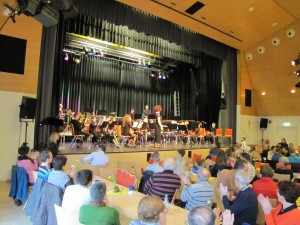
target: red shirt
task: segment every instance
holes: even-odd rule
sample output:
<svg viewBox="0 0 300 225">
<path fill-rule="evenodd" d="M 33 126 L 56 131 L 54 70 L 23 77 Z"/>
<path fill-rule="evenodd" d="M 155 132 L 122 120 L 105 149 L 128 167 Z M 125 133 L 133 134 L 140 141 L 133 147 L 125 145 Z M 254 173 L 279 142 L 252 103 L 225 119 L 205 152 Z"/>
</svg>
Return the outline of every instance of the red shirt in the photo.
<svg viewBox="0 0 300 225">
<path fill-rule="evenodd" d="M 269 177 L 260 177 L 262 178 L 258 180 L 254 182 L 253 181 L 252 188 L 256 194 L 257 195 L 261 194 L 265 197 L 269 197 L 271 199 L 276 199 L 277 203 L 278 202 L 277 197 L 277 191 L 276 193 L 277 187 L 277 183 L 273 181 L 273 179 Z"/>
<path fill-rule="evenodd" d="M 270 214 L 265 214 L 265 220 L 267 225 L 300 225 L 300 210 L 297 208 L 295 208 L 284 213 L 280 214 L 279 214 L 282 208 L 282 204 L 278 204 L 276 208 L 272 210 Z"/>
</svg>

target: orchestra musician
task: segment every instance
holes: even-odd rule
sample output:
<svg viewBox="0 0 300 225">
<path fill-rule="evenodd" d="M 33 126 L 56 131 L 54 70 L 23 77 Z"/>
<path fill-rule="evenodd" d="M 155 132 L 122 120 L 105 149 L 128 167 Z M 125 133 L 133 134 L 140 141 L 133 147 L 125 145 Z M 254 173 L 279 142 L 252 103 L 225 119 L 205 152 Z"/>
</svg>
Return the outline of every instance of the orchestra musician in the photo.
<svg viewBox="0 0 300 225">
<path fill-rule="evenodd" d="M 59 104 L 59 113 L 57 117 L 62 120 L 66 119 L 65 118 L 64 119 L 65 115 L 63 108 L 63 105 L 61 104 Z"/>
<path fill-rule="evenodd" d="M 134 119 L 135 113 L 135 109 L 133 108 L 132 107 L 130 113 L 131 119 Z"/>
<path fill-rule="evenodd" d="M 84 126 L 84 125 L 81 121 L 84 121 L 83 120 L 83 119 L 80 113 L 76 113 L 75 116 L 75 118 L 71 120 L 71 124 L 73 124 L 75 135 L 85 135 L 85 138 L 86 136 L 88 141 L 92 139 L 93 135 L 85 131 Z M 81 120 L 80 122 L 80 118 Z"/>
<path fill-rule="evenodd" d="M 216 128 L 216 123 L 214 122 L 212 122 L 210 129 L 210 138 L 209 139 L 211 143 L 214 143 L 214 139 L 216 132 L 217 126 Z"/>
<path fill-rule="evenodd" d="M 115 121 L 116 121 L 115 117 L 110 117 L 108 121 L 108 123 L 104 130 L 105 130 L 104 135 L 104 139 L 107 140 L 112 143 L 114 137 L 113 135 L 116 129 L 116 125 Z"/>
<path fill-rule="evenodd" d="M 92 141 L 92 143 L 96 142 L 100 140 L 100 138 L 97 132 L 97 128 L 98 126 L 96 118 L 96 116 L 92 116 L 91 119 L 89 130 L 89 134 L 90 132 L 93 136 Z"/>
<path fill-rule="evenodd" d="M 158 148 L 160 147 L 161 139 L 161 133 L 163 130 L 162 122 L 162 118 L 160 114 L 162 110 L 162 109 L 161 105 L 156 105 L 154 108 L 155 118 L 156 116 L 155 129 L 155 143 L 154 148 Z"/>
<path fill-rule="evenodd" d="M 149 105 L 146 105 L 144 111 L 143 112 L 143 116 L 144 118 L 148 118 L 148 114 L 149 116 L 151 114 L 151 110 L 149 109 Z"/>
<path fill-rule="evenodd" d="M 131 116 L 130 114 L 126 114 L 123 119 L 122 124 L 122 135 L 126 136 L 130 136 L 130 140 L 128 144 L 128 146 L 135 146 L 137 136 L 136 135 L 134 132 L 133 128 L 132 127 L 131 120 Z"/>
</svg>

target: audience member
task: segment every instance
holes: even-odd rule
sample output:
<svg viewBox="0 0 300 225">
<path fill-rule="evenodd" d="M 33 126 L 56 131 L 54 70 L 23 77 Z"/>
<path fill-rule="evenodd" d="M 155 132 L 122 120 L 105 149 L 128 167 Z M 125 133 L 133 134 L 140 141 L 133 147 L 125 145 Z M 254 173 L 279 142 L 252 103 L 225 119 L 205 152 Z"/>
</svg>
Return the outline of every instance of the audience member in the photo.
<svg viewBox="0 0 300 225">
<path fill-rule="evenodd" d="M 218 172 L 224 169 L 231 169 L 232 167 L 227 165 L 227 157 L 224 151 L 221 150 L 218 154 L 216 160 L 215 164 L 210 168 L 210 172 L 212 177 L 217 177 Z"/>
<path fill-rule="evenodd" d="M 79 219 L 80 223 L 85 224 L 83 225 L 99 224 L 120 225 L 119 215 L 118 211 L 114 208 L 108 206 L 108 204 L 106 192 L 106 184 L 100 181 L 93 184 L 90 189 L 90 196 L 92 200 L 92 202 L 88 205 L 84 205 L 80 208 Z"/>
<path fill-rule="evenodd" d="M 257 146 L 259 147 L 257 148 L 253 146 L 249 148 L 251 149 L 250 150 L 249 154 L 253 160 L 261 162 L 262 160 L 261 154 L 262 150 L 262 147 L 261 146 Z"/>
<path fill-rule="evenodd" d="M 241 148 L 244 153 L 249 153 L 250 149 L 250 146 L 247 145 L 246 139 L 244 136 L 241 141 Z"/>
<path fill-rule="evenodd" d="M 100 144 L 102 145 L 98 146 L 100 145 L 96 145 L 96 151 L 93 152 L 86 156 L 81 159 L 81 162 L 85 162 L 89 161 L 89 164 L 92 166 L 107 166 L 109 162 L 109 160 L 106 154 L 105 155 L 106 149 L 105 145 Z"/>
<path fill-rule="evenodd" d="M 38 169 L 38 177 L 43 178 L 41 179 L 47 180 L 50 172 L 50 163 L 52 163 L 53 156 L 51 152 L 48 150 L 43 150 L 40 154 L 40 159 L 41 163 Z"/>
<path fill-rule="evenodd" d="M 274 173 L 281 174 L 289 174 L 290 176 L 290 180 L 294 179 L 293 178 L 293 171 L 289 168 L 288 167 L 289 161 L 287 157 L 282 157 L 279 159 L 278 168 L 275 169 Z"/>
<path fill-rule="evenodd" d="M 268 155 L 268 154 L 270 150 L 269 144 L 265 144 L 263 147 L 261 155 L 261 157 L 263 161 L 267 161 Z"/>
<path fill-rule="evenodd" d="M 300 211 L 297 207 L 296 202 L 300 195 L 300 188 L 296 186 L 296 184 L 290 181 L 280 181 L 278 184 L 278 189 L 277 194 L 279 203 L 273 210 L 268 198 L 260 194 L 257 198 L 262 206 L 265 216 L 266 224 L 269 225 L 288 225 L 286 224 L 300 225 Z"/>
<path fill-rule="evenodd" d="M 289 150 L 288 146 L 286 149 L 286 147 L 282 147 L 281 149 L 282 155 L 286 157 L 290 156 Z"/>
<path fill-rule="evenodd" d="M 58 133 L 56 132 L 54 132 L 50 134 L 49 139 L 49 143 L 47 147 L 47 149 L 51 151 L 53 158 L 55 158 L 60 150 L 59 149 L 59 138 L 60 138 Z"/>
<path fill-rule="evenodd" d="M 34 184 L 34 178 L 32 170 L 33 171 L 37 171 L 38 169 L 38 163 L 37 161 L 38 153 L 34 151 L 30 151 L 30 149 L 27 145 L 27 143 L 23 143 L 23 144 L 18 150 L 19 155 L 17 163 L 18 168 L 19 167 L 23 167 L 25 170 L 28 177 L 28 184 L 29 186 L 33 186 Z"/>
<path fill-rule="evenodd" d="M 154 151 L 152 155 L 153 164 L 149 164 L 146 168 L 146 170 L 151 171 L 155 172 L 153 173 L 162 172 L 163 170 L 163 166 L 162 168 L 159 164 L 160 160 L 160 156 L 158 151 Z"/>
<path fill-rule="evenodd" d="M 181 149 L 177 151 L 177 156 L 175 160 L 175 166 L 174 173 L 178 175 L 178 176 L 182 176 L 185 173 L 186 169 L 186 160 L 183 158 L 185 154 L 185 150 L 183 149 Z"/>
<path fill-rule="evenodd" d="M 214 195 L 214 187 L 208 183 L 208 180 L 210 175 L 209 171 L 205 168 L 201 168 L 197 173 L 198 177 L 197 183 L 191 185 L 189 179 L 185 176 L 183 174 L 182 178 L 184 185 L 181 195 L 181 200 L 186 203 L 185 209 L 189 210 L 199 205 L 211 207 Z"/>
<path fill-rule="evenodd" d="M 248 170 L 247 169 L 248 173 L 248 177 L 249 175 L 250 182 L 254 179 L 256 174 L 255 172 L 255 168 L 252 164 L 250 155 L 247 153 L 243 153 L 240 155 L 241 156 L 239 157 L 247 162 Z"/>
<path fill-rule="evenodd" d="M 288 146 L 288 145 L 285 138 L 282 138 L 280 143 L 279 144 L 280 148 L 286 148 L 287 150 Z"/>
<path fill-rule="evenodd" d="M 281 148 L 277 147 L 276 146 L 276 150 L 274 154 L 273 155 L 271 160 L 274 161 L 278 162 L 281 157 L 283 156 L 281 152 Z"/>
<path fill-rule="evenodd" d="M 144 196 L 140 201 L 138 205 L 138 219 L 136 220 L 132 220 L 129 225 L 165 225 L 167 224 L 165 210 L 165 206 L 163 202 L 159 197 L 155 196 Z"/>
<path fill-rule="evenodd" d="M 272 146 L 270 150 L 269 152 L 268 150 L 267 160 L 270 161 L 271 161 L 273 156 L 276 152 L 276 146 Z"/>
<path fill-rule="evenodd" d="M 74 168 L 70 168 L 69 172 L 68 170 L 68 175 L 63 172 L 63 168 L 65 165 L 67 161 L 67 159 L 65 156 L 59 155 L 58 156 L 54 158 L 52 163 L 53 165 L 53 169 L 55 170 L 51 171 L 51 172 L 48 177 L 48 182 L 62 189 L 63 190 L 69 185 L 73 184 L 73 180 L 72 178 L 74 175 Z"/>
<path fill-rule="evenodd" d="M 235 151 L 234 147 L 229 147 L 229 148 L 225 150 L 225 153 L 227 157 L 227 165 L 233 168 L 235 163 L 237 159 L 235 152 Z"/>
<path fill-rule="evenodd" d="M 298 156 L 296 156 L 295 149 L 294 148 L 290 148 L 290 156 L 288 156 L 289 162 L 290 163 L 300 163 L 300 157 Z"/>
<path fill-rule="evenodd" d="M 211 156 L 217 156 L 220 151 L 223 151 L 220 149 L 221 143 L 217 141 L 218 142 L 216 142 L 214 147 L 210 149 L 209 154 Z"/>
<path fill-rule="evenodd" d="M 87 169 L 86 170 L 82 170 L 78 171 L 75 175 L 75 180 L 74 178 L 75 185 L 68 185 L 65 191 L 62 203 L 62 207 L 65 208 L 79 211 L 81 206 L 90 204 L 92 200 L 91 201 L 90 193 L 90 189 L 89 189 L 92 183 L 93 175 L 92 171 Z"/>
<path fill-rule="evenodd" d="M 268 165 L 262 165 L 260 169 L 260 179 L 253 182 L 252 187 L 253 191 L 255 192 L 257 196 L 260 194 L 261 194 L 266 197 L 268 197 L 272 199 L 276 199 L 277 201 L 277 184 L 272 178 L 274 174 L 273 169 Z"/>
<path fill-rule="evenodd" d="M 239 190 L 239 192 L 236 198 L 233 202 L 229 201 L 228 196 L 228 187 L 220 184 L 220 192 L 222 197 L 222 201 L 225 208 L 230 210 L 234 215 L 234 225 L 240 225 L 244 223 L 249 223 L 247 224 L 255 225 L 258 212 L 258 202 L 255 193 L 250 186 L 250 181 L 249 176 L 247 172 L 243 170 L 236 171 L 235 179 L 236 185 Z"/>
<path fill-rule="evenodd" d="M 241 147 L 241 143 L 237 142 L 239 143 L 236 143 L 235 152 L 237 157 L 240 157 L 240 154 L 244 152 L 243 151 Z"/>
<path fill-rule="evenodd" d="M 235 163 L 233 169 L 224 169 L 218 173 L 217 180 L 218 188 L 222 182 L 223 186 L 227 186 L 228 187 L 228 191 L 233 191 L 235 195 L 237 195 L 239 190 L 236 186 L 235 183 L 235 175 L 238 170 L 244 170 L 246 171 L 248 169 L 247 162 L 241 159 L 238 159 Z"/>
<path fill-rule="evenodd" d="M 164 199 L 166 193 L 168 196 L 170 202 L 177 188 L 178 189 L 181 185 L 181 181 L 180 177 L 176 174 L 172 173 L 175 167 L 175 159 L 173 158 L 168 158 L 164 161 L 163 168 L 164 166 L 164 170 L 163 172 L 155 173 L 152 175 L 146 183 L 144 188 L 145 192 L 149 195 L 155 195 L 161 198 L 162 199 Z"/>
</svg>

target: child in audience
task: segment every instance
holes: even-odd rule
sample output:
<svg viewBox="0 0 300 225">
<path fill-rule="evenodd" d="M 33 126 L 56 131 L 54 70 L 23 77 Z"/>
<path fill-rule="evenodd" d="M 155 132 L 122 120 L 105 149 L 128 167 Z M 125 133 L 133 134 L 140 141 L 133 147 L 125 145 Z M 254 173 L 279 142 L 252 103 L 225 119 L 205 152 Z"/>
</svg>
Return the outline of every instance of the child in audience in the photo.
<svg viewBox="0 0 300 225">
<path fill-rule="evenodd" d="M 50 164 L 52 161 L 52 157 L 53 159 L 52 153 L 48 150 L 43 150 L 40 154 L 41 165 L 39 166 L 38 171 L 38 177 L 43 178 L 41 179 L 47 180 L 50 172 Z"/>
</svg>

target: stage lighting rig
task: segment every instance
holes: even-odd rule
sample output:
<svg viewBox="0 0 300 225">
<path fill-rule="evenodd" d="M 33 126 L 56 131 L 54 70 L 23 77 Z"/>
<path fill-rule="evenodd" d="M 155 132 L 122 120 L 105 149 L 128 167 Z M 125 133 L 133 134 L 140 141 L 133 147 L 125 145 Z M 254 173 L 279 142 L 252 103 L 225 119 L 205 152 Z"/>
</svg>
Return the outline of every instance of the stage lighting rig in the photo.
<svg viewBox="0 0 300 225">
<path fill-rule="evenodd" d="M 296 59 L 291 61 L 292 66 L 296 66 L 300 64 L 300 52 L 297 59 L 296 57 Z"/>
</svg>

